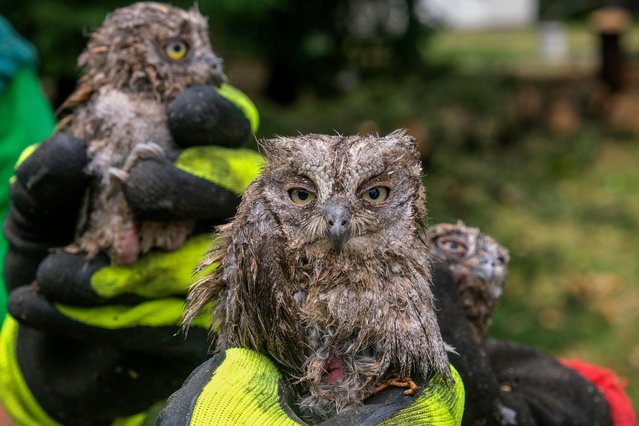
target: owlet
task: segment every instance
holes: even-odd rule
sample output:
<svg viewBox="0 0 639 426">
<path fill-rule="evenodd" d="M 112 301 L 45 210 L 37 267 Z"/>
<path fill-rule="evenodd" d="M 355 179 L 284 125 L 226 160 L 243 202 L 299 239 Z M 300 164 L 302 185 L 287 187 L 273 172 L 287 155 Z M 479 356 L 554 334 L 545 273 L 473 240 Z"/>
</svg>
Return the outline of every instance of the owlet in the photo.
<svg viewBox="0 0 639 426">
<path fill-rule="evenodd" d="M 262 173 L 248 188 L 232 222 L 219 228 L 217 245 L 199 268 L 205 276 L 194 285 L 188 299 L 187 324 L 209 301 L 217 301 L 214 311 L 214 327 L 217 331 L 217 348 L 245 347 L 267 354 L 273 359 L 297 392 L 299 405 L 310 419 L 323 419 L 359 404 L 380 386 L 394 378 L 402 379 L 411 386 L 436 374 L 450 379 L 449 364 L 434 312 L 428 243 L 422 236 L 425 199 L 419 158 L 414 139 L 397 130 L 386 137 L 309 135 L 266 140 L 260 143 L 267 160 Z M 220 265 L 211 272 L 208 268 L 214 264 Z"/>
<path fill-rule="evenodd" d="M 117 10 L 107 17 L 103 25 L 91 35 L 87 48 L 79 58 L 79 65 L 85 70 L 76 90 L 61 107 L 71 113 L 59 123 L 58 127 L 87 142 L 89 161 L 87 171 L 93 179 L 86 198 L 85 213 L 78 227 L 76 243 L 68 249 L 86 251 L 89 259 L 104 250 L 109 255 L 113 263 L 126 265 L 135 262 L 139 255 L 155 247 L 170 250 L 180 246 L 192 228 L 192 222 L 165 222 L 141 221 L 135 218 L 127 204 L 122 191 L 122 184 L 137 161 L 146 156 L 162 156 L 175 145 L 167 126 L 166 104 L 188 86 L 200 84 L 222 84 L 221 60 L 213 53 L 209 39 L 207 21 L 197 10 L 184 10 L 160 3 L 140 2 Z"/>
<path fill-rule="evenodd" d="M 488 235 L 481 233 L 479 229 L 467 226 L 460 221 L 455 224 L 444 223 L 435 225 L 429 228 L 425 236 L 430 240 L 433 255 L 443 263 L 453 275 L 458 299 L 465 314 L 469 320 L 478 341 L 484 341 L 495 309 L 503 294 L 504 284 L 509 258 L 508 250 L 503 247 L 494 239 Z"/>
</svg>

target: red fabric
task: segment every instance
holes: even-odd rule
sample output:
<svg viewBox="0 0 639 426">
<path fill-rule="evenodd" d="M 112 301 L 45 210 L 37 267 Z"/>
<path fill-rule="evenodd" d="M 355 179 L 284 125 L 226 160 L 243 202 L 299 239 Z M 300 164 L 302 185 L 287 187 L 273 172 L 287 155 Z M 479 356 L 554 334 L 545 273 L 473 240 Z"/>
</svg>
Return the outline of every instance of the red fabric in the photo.
<svg viewBox="0 0 639 426">
<path fill-rule="evenodd" d="M 606 399 L 610 407 L 613 426 L 637 426 L 637 416 L 630 400 L 623 388 L 627 385 L 627 380 L 620 378 L 614 371 L 578 360 L 561 359 L 560 361 L 568 367 L 578 372 L 598 388 Z"/>
</svg>

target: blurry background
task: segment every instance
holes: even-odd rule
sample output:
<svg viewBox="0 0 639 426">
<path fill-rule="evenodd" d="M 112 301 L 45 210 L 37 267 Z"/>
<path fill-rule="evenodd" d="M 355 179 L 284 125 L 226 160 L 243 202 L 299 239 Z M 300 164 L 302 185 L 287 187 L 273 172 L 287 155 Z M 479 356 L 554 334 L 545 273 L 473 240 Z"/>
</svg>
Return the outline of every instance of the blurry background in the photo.
<svg viewBox="0 0 639 426">
<path fill-rule="evenodd" d="M 510 249 L 512 259 L 505 298 L 495 317 L 492 335 L 524 342 L 558 356 L 579 358 L 612 368 L 630 380 L 629 392 L 639 408 L 639 28 L 632 20 L 639 7 L 639 1 L 533 0 L 200 0 L 199 9 L 210 18 L 214 49 L 223 57 L 230 81 L 252 97 L 260 109 L 262 122 L 258 137 L 301 132 L 384 133 L 402 127 L 418 138 L 423 158 L 428 197 L 430 223 L 462 219 L 492 235 Z M 41 0 L 2 1 L 0 11 L 40 51 L 42 84 L 55 107 L 73 90 L 78 74 L 75 62 L 86 41 L 85 35 L 100 24 L 108 12 L 131 1 Z M 172 3 L 190 8 L 191 0 Z"/>
</svg>

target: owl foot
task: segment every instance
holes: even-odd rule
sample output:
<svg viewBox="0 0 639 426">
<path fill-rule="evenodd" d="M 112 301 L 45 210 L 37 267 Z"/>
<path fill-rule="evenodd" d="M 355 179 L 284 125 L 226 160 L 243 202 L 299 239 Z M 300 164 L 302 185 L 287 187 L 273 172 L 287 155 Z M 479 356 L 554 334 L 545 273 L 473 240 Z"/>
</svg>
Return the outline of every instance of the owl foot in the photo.
<svg viewBox="0 0 639 426">
<path fill-rule="evenodd" d="M 153 248 L 160 248 L 167 251 L 174 251 L 181 247 L 193 230 L 194 222 L 190 221 L 163 222 L 151 221 L 144 221 L 139 228 L 140 250 L 143 254 L 149 251 Z"/>
<path fill-rule="evenodd" d="M 401 377 L 398 375 L 394 375 L 387 380 L 377 385 L 370 394 L 366 396 L 366 398 L 375 394 L 391 386 L 395 387 L 404 388 L 408 388 L 403 392 L 405 396 L 406 395 L 412 395 L 417 391 L 418 387 L 416 383 L 410 378 L 406 377 Z"/>
<path fill-rule="evenodd" d="M 107 172 L 110 178 L 121 183 L 123 183 L 127 181 L 129 177 L 129 173 L 126 171 L 122 169 L 114 167 L 110 167 Z"/>
<path fill-rule="evenodd" d="M 129 223 L 124 226 L 122 234 L 114 243 L 113 252 L 111 255 L 112 261 L 115 265 L 129 266 L 136 262 L 138 258 L 140 250 L 139 243 L 139 238 L 137 232 L 133 223 Z"/>
<path fill-rule="evenodd" d="M 146 159 L 156 159 L 161 160 L 165 158 L 165 154 L 163 149 L 158 144 L 151 142 L 146 143 L 142 143 L 135 146 L 127 158 L 124 165 L 122 169 L 128 172 L 140 161 Z"/>
</svg>

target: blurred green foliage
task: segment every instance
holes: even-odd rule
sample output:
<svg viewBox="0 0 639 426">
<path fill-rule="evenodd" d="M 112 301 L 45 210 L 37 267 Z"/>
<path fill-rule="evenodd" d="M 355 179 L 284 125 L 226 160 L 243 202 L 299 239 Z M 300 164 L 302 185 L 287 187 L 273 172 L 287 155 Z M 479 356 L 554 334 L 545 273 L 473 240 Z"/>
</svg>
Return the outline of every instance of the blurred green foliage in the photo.
<svg viewBox="0 0 639 426">
<path fill-rule="evenodd" d="M 214 48 L 223 58 L 247 57 L 264 62 L 270 72 L 265 94 L 281 103 L 292 103 L 302 92 L 307 90 L 324 95 L 338 92 L 336 75 L 343 70 L 356 69 L 370 73 L 373 68 L 382 68 L 386 72 L 404 73 L 422 65 L 419 52 L 423 40 L 430 32 L 418 22 L 413 11 L 416 0 L 386 0 L 371 2 L 364 0 L 339 1 L 335 0 L 313 1 L 275 0 L 218 0 L 198 2 L 197 6 L 204 15 L 209 17 Z M 23 36 L 34 43 L 42 58 L 42 74 L 54 79 L 64 97 L 71 90 L 69 86 L 77 79 L 76 59 L 86 44 L 86 36 L 101 24 L 108 12 L 131 3 L 126 0 L 110 0 L 99 2 L 88 2 L 80 0 L 22 0 L 1 11 Z M 370 17 L 362 30 L 353 22 L 364 8 Z M 389 14 L 396 9 L 401 16 L 399 28 L 389 26 Z M 371 57 L 370 51 L 381 51 L 380 60 L 372 66 L 361 58 Z M 185 8 L 193 7 L 192 0 L 174 0 L 172 4 Z"/>
</svg>

